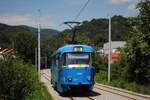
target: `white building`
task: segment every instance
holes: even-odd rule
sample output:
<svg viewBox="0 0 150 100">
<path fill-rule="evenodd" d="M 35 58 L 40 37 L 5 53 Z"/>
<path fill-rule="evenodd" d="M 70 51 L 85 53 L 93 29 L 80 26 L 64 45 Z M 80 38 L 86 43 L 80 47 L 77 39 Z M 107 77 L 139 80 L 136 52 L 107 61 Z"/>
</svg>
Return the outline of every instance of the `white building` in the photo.
<svg viewBox="0 0 150 100">
<path fill-rule="evenodd" d="M 118 48 L 121 48 L 125 46 L 126 42 L 124 41 L 112 41 L 111 44 L 111 49 L 112 53 L 115 53 Z M 109 50 L 109 42 L 105 43 L 104 42 L 103 49 L 103 54 L 108 54 Z"/>
<path fill-rule="evenodd" d="M 116 50 L 119 48 L 121 48 L 125 46 L 126 42 L 124 41 L 112 41 L 111 44 L 111 56 L 112 62 L 118 60 L 120 57 L 120 53 Z M 98 52 L 99 52 L 105 56 L 106 57 L 108 57 L 109 49 L 109 42 L 105 43 L 104 42 L 103 48 L 97 51 Z"/>
</svg>

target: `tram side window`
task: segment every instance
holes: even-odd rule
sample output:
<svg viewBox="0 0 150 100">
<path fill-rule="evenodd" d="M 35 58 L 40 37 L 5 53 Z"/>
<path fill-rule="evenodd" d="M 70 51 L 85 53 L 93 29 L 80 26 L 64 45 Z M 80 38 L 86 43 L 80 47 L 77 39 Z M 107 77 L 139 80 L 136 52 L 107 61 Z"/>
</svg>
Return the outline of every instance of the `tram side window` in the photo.
<svg viewBox="0 0 150 100">
<path fill-rule="evenodd" d="M 56 67 L 58 67 L 59 61 L 59 55 L 56 55 L 55 59 L 56 63 Z"/>
<path fill-rule="evenodd" d="M 62 58 L 59 54 L 59 61 L 58 59 L 59 63 L 58 61 L 58 67 L 61 67 L 62 65 Z"/>
<path fill-rule="evenodd" d="M 92 54 L 90 52 L 89 56 L 90 55 L 89 57 L 90 63 L 89 63 L 91 67 L 92 65 Z"/>
<path fill-rule="evenodd" d="M 56 58 L 57 57 L 53 56 L 52 61 L 52 66 L 56 66 Z"/>
<path fill-rule="evenodd" d="M 63 54 L 62 57 L 62 65 L 65 66 L 66 64 L 66 54 Z"/>
<path fill-rule="evenodd" d="M 94 53 L 92 53 L 91 56 L 92 60 L 91 61 L 91 65 L 94 66 L 94 63 L 96 58 L 96 54 Z"/>
<path fill-rule="evenodd" d="M 62 60 L 60 54 L 57 54 L 56 57 L 55 61 L 56 59 L 56 67 L 61 67 L 62 65 Z"/>
</svg>

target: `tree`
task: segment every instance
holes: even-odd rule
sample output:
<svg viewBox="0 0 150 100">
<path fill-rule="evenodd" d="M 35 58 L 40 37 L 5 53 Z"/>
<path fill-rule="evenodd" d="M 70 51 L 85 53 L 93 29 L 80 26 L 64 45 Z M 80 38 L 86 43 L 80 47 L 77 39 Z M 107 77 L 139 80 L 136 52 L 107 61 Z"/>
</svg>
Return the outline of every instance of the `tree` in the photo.
<svg viewBox="0 0 150 100">
<path fill-rule="evenodd" d="M 138 3 L 137 8 L 139 9 L 140 13 L 138 16 L 138 19 L 140 20 L 139 23 L 140 21 L 139 26 L 139 30 L 146 35 L 146 33 L 148 37 L 150 35 L 148 35 L 150 32 L 150 1 L 148 0 L 142 0 L 140 1 L 142 2 Z"/>
<path fill-rule="evenodd" d="M 15 45 L 15 51 L 17 51 L 17 55 L 21 58 L 25 60 L 24 61 L 33 63 L 34 64 L 35 59 L 34 61 L 35 55 L 35 49 L 37 46 L 37 40 L 34 34 L 30 33 L 23 33 L 21 34 L 20 34 L 17 36 L 16 37 L 14 45 Z"/>
<path fill-rule="evenodd" d="M 96 47 L 102 47 L 104 43 L 108 41 L 108 21 L 109 23 L 108 19 L 102 18 L 100 19 L 93 19 L 90 21 L 84 21 L 83 23 L 79 28 L 79 33 L 83 33 L 87 35 L 89 37 Z M 112 19 L 112 40 L 115 41 L 119 41 L 126 40 L 129 35 L 130 35 L 129 32 L 131 27 L 130 26 L 128 20 L 129 19 L 121 16 L 113 16 Z"/>
<path fill-rule="evenodd" d="M 127 41 L 127 44 L 125 50 L 128 64 L 127 62 L 126 66 L 126 77 L 127 77 L 129 81 L 135 81 L 137 83 L 141 84 L 145 84 L 150 82 L 150 12 L 150 1 L 148 0 L 142 0 L 142 1 L 138 3 L 137 8 L 138 8 L 140 12 L 136 19 L 136 23 L 134 19 L 134 21 L 131 33 L 132 34 L 131 38 Z M 134 24 L 135 23 L 137 24 Z"/>
</svg>

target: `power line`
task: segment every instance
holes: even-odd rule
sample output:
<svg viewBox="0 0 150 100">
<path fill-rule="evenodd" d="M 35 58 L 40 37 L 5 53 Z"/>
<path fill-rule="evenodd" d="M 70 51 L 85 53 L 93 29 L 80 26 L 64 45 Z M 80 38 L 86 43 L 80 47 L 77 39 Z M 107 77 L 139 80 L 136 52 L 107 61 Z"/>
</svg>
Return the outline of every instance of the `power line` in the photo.
<svg viewBox="0 0 150 100">
<path fill-rule="evenodd" d="M 87 1 L 84 6 L 80 9 L 79 13 L 76 15 L 75 20 L 77 20 L 77 19 L 81 14 L 87 6 L 89 4 L 90 0 L 87 0 Z"/>
</svg>

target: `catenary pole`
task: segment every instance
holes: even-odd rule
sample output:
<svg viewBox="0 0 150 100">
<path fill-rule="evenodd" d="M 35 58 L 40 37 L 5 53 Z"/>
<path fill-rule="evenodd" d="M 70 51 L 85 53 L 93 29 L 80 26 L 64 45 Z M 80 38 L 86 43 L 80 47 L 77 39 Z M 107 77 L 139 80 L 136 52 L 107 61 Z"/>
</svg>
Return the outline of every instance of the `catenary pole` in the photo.
<svg viewBox="0 0 150 100">
<path fill-rule="evenodd" d="M 111 72 L 110 74 L 111 66 L 111 17 L 109 17 L 109 48 L 108 61 L 108 82 L 110 82 L 110 76 Z"/>
<path fill-rule="evenodd" d="M 35 48 L 35 65 L 37 71 L 37 48 Z"/>
<path fill-rule="evenodd" d="M 38 74 L 40 79 L 40 73 L 41 61 L 41 56 L 40 43 L 40 30 L 41 32 L 40 27 L 41 29 L 40 20 L 40 9 L 38 10 L 39 14 L 39 18 L 38 29 Z"/>
</svg>

